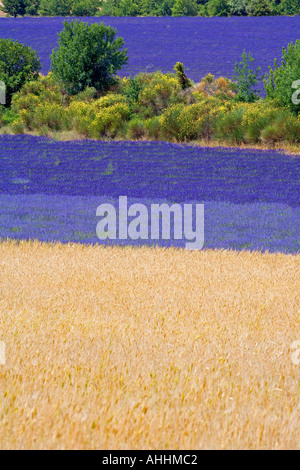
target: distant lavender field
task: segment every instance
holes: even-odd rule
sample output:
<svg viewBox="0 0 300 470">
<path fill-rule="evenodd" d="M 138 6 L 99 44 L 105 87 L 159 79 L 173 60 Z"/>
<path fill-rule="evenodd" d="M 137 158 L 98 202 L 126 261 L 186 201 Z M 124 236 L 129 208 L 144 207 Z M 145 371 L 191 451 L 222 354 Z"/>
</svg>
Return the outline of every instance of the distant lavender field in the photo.
<svg viewBox="0 0 300 470">
<path fill-rule="evenodd" d="M 133 75 L 139 72 L 160 70 L 164 72 L 172 71 L 174 64 L 178 61 L 183 62 L 187 69 L 189 75 L 193 80 L 198 81 L 209 72 L 218 76 L 223 75 L 228 77 L 232 76 L 235 61 L 239 59 L 243 49 L 252 53 L 256 59 L 256 64 L 262 67 L 264 73 L 269 65 L 273 65 L 273 59 L 281 57 L 282 47 L 295 40 L 300 38 L 300 16 L 296 17 L 273 17 L 191 18 L 172 18 L 168 17 L 160 18 L 81 18 L 82 20 L 92 22 L 102 22 L 116 28 L 125 41 L 125 45 L 128 49 L 129 63 L 120 73 L 121 76 Z M 45 18 L 36 18 L 0 19 L 0 37 L 16 39 L 38 51 L 43 67 L 43 73 L 47 73 L 50 68 L 50 61 L 49 57 L 53 48 L 57 46 L 57 34 L 61 31 L 64 18 Z"/>
<path fill-rule="evenodd" d="M 300 158 L 286 155 L 278 151 L 267 151 L 194 147 L 161 142 L 110 142 L 92 141 L 56 142 L 50 139 L 26 136 L 0 136 L 0 238 L 29 239 L 66 242 L 99 243 L 96 234 L 97 217 L 96 210 L 101 203 L 111 203 L 117 208 L 118 196 L 128 196 L 130 203 L 141 202 L 148 206 L 154 202 L 181 203 L 192 202 L 205 203 L 205 248 L 244 249 L 291 253 L 299 252 L 300 214 Z M 165 246 L 184 246 L 184 241 L 173 240 L 156 243 Z M 145 244 L 145 242 L 129 242 L 131 244 Z"/>
</svg>

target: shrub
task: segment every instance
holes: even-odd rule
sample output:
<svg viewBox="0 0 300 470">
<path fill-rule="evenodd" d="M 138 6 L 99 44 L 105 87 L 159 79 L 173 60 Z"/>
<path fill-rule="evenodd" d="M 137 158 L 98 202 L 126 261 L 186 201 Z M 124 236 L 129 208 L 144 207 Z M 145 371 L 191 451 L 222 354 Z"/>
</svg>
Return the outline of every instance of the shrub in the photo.
<svg viewBox="0 0 300 470">
<path fill-rule="evenodd" d="M 89 104 L 83 101 L 72 101 L 68 109 L 68 113 L 69 119 L 72 123 L 72 127 L 79 133 L 87 138 L 89 135 L 89 129 L 93 119 L 95 118 L 95 113 L 92 113 Z"/>
<path fill-rule="evenodd" d="M 261 70 L 259 66 L 255 72 L 251 67 L 251 65 L 254 59 L 251 53 L 247 54 L 244 49 L 242 56 L 241 61 L 235 63 L 234 71 L 234 75 L 233 79 L 237 81 L 237 86 L 238 92 L 236 96 L 236 100 L 238 101 L 250 103 L 255 101 L 258 99 L 257 92 L 254 88 L 260 79 L 260 74 Z"/>
<path fill-rule="evenodd" d="M 210 0 L 207 5 L 208 5 L 207 9 L 209 14 L 209 16 L 223 16 L 228 17 L 230 14 L 230 6 L 227 0 Z"/>
<path fill-rule="evenodd" d="M 130 139 L 134 140 L 138 140 L 142 138 L 146 135 L 145 121 L 141 119 L 137 118 L 135 118 L 130 121 L 129 122 L 127 128 L 127 137 Z"/>
<path fill-rule="evenodd" d="M 72 7 L 73 0 L 41 0 L 39 10 L 41 14 L 41 15 L 50 16 L 70 16 Z"/>
<path fill-rule="evenodd" d="M 26 12 L 27 2 L 26 0 L 2 0 L 2 6 L 0 6 L 0 10 L 1 10 L 11 16 L 15 17 L 20 16 L 24 16 Z"/>
<path fill-rule="evenodd" d="M 270 66 L 268 79 L 264 80 L 264 84 L 268 99 L 277 99 L 281 106 L 288 106 L 294 113 L 299 113 L 300 109 L 300 100 L 298 99 L 293 100 L 293 96 L 295 92 L 295 86 L 300 78 L 300 40 L 296 40 L 295 44 L 291 43 L 288 45 L 287 49 L 283 48 L 283 53 L 281 63 L 279 67 L 276 58 L 274 61 L 274 70 Z M 299 84 L 297 88 L 300 88 Z"/>
<path fill-rule="evenodd" d="M 95 16 L 95 15 L 98 10 L 99 4 L 99 0 L 74 0 L 72 6 L 72 13 L 73 15 L 82 17 L 83 16 Z"/>
<path fill-rule="evenodd" d="M 105 107 L 101 109 L 96 113 L 95 117 L 89 127 L 89 133 L 92 138 L 99 138 L 103 136 L 112 138 L 116 136 L 118 129 L 123 125 L 124 121 L 128 119 L 130 113 L 128 105 L 123 103 L 118 103 L 111 106 Z"/>
<path fill-rule="evenodd" d="M 180 116 L 184 106 L 181 104 L 176 104 L 178 105 L 173 105 L 168 108 L 161 117 L 160 122 L 161 126 L 161 130 L 162 136 L 168 140 L 174 140 L 172 139 L 181 140 L 182 135 L 181 124 Z"/>
<path fill-rule="evenodd" d="M 244 133 L 244 128 L 242 127 L 243 117 L 246 111 L 246 105 L 235 105 L 231 111 L 224 111 L 217 117 L 215 125 L 215 136 L 219 139 L 223 140 L 227 140 L 233 143 L 240 143 L 243 141 Z"/>
<path fill-rule="evenodd" d="M 121 67 L 127 63 L 127 50 L 122 50 L 124 43 L 122 38 L 116 38 L 117 31 L 111 27 L 106 27 L 102 22 L 100 25 L 96 23 L 90 25 L 86 23 L 78 21 L 73 21 L 69 22 L 65 21 L 63 29 L 59 36 L 59 47 L 53 51 L 51 57 L 51 69 L 56 78 L 60 81 L 67 92 L 73 95 L 82 91 L 88 86 L 96 88 L 96 90 L 107 90 L 115 81 L 114 75 Z"/>
<path fill-rule="evenodd" d="M 161 119 L 159 116 L 155 116 L 155 117 L 147 119 L 145 122 L 145 126 L 146 132 L 147 137 L 153 139 L 158 140 L 160 136 L 161 132 Z"/>
<path fill-rule="evenodd" d="M 250 4 L 247 7 L 247 11 L 248 15 L 253 16 L 266 16 L 271 15 L 272 11 L 272 9 L 269 3 L 265 0 L 251 0 Z"/>
<path fill-rule="evenodd" d="M 245 112 L 243 115 L 241 126 L 243 127 L 244 131 L 244 142 L 259 142 L 261 139 L 261 134 L 264 128 L 273 122 L 278 114 L 279 110 L 278 106 L 266 103 L 262 101 L 260 102 L 250 104 L 244 108 Z"/>
<path fill-rule="evenodd" d="M 126 100 L 129 105 L 132 112 L 134 112 L 137 110 L 137 106 L 140 92 L 141 92 L 142 88 L 142 86 L 138 78 L 139 77 L 131 77 L 129 78 L 124 78 L 121 83 L 121 91 L 126 98 Z"/>
<path fill-rule="evenodd" d="M 178 17 L 183 16 L 196 16 L 197 14 L 197 8 L 195 2 L 192 0 L 175 0 L 174 6 L 172 8 L 172 16 Z"/>
<path fill-rule="evenodd" d="M 192 83 L 190 79 L 189 80 L 185 72 L 183 64 L 181 62 L 177 62 L 174 67 L 178 80 L 182 89 L 184 90 L 192 86 Z"/>
<path fill-rule="evenodd" d="M 33 50 L 29 47 L 19 43 L 18 41 L 13 41 L 10 39 L 0 39 L 0 81 L 4 82 L 6 87 L 6 106 L 10 105 L 13 94 L 19 91 L 25 83 L 37 79 L 39 75 L 39 70 L 42 68 L 36 51 Z"/>
<path fill-rule="evenodd" d="M 52 77 L 49 75 L 46 77 L 40 77 L 38 80 L 26 83 L 19 92 L 14 94 L 11 105 L 13 110 L 16 112 L 18 112 L 23 109 L 31 110 L 33 113 L 38 105 L 48 101 L 53 103 L 62 104 L 64 100 L 64 98 L 61 93 L 59 86 L 54 82 Z"/>
<path fill-rule="evenodd" d="M 193 89 L 193 96 L 197 101 L 202 100 L 202 97 L 216 96 L 222 99 L 230 99 L 235 96 L 236 86 L 233 82 L 228 79 L 224 77 L 220 77 L 216 79 L 214 75 L 209 74 L 201 80 L 201 82 L 196 85 Z"/>
<path fill-rule="evenodd" d="M 175 100 L 181 90 L 181 88 L 175 75 L 173 74 L 163 74 L 160 72 L 149 74 L 139 74 L 138 79 L 141 84 L 142 89 L 139 94 L 138 101 L 139 105 L 143 107 L 141 111 L 146 117 L 152 117 L 161 114 L 162 111 L 168 107 L 171 102 Z"/>
<path fill-rule="evenodd" d="M 18 119 L 18 115 L 10 109 L 0 107 L 4 110 L 1 113 L 0 120 L 1 126 L 6 126 L 11 124 Z"/>
<path fill-rule="evenodd" d="M 178 104 L 170 106 L 163 114 L 160 121 L 161 125 L 161 132 L 163 137 L 168 139 L 180 141 L 191 140 L 196 140 L 200 138 L 210 139 L 213 132 L 213 124 L 216 117 L 221 111 L 219 108 L 220 102 L 212 96 L 211 98 L 205 99 L 201 102 L 185 106 Z"/>
<path fill-rule="evenodd" d="M 56 130 L 58 127 L 66 125 L 64 123 L 65 119 L 60 119 L 58 114 L 62 115 L 63 111 L 59 112 L 58 109 L 64 109 L 63 106 L 69 103 L 62 94 L 58 85 L 53 81 L 53 77 L 50 75 L 46 77 L 42 77 L 36 81 L 26 83 L 20 91 L 13 96 L 11 107 L 14 112 L 19 114 L 22 121 L 29 130 L 37 129 L 40 125 L 47 126 L 51 129 Z M 45 113 L 41 108 L 45 107 Z"/>
<path fill-rule="evenodd" d="M 279 141 L 296 142 L 300 142 L 300 120 L 297 119 L 286 110 L 280 110 L 272 123 L 262 130 L 261 136 L 261 140 L 269 144 L 273 144 Z"/>
<path fill-rule="evenodd" d="M 36 108 L 34 115 L 34 121 L 33 126 L 37 129 L 44 127 L 48 127 L 49 129 L 54 131 L 63 130 L 69 127 L 69 122 L 67 118 L 67 109 L 55 103 L 45 102 L 47 103 L 41 104 Z M 22 113 L 19 114 L 22 116 Z"/>
<path fill-rule="evenodd" d="M 96 98 L 97 92 L 97 90 L 93 87 L 86 87 L 85 90 L 72 97 L 72 101 L 78 101 L 89 102 Z"/>
</svg>

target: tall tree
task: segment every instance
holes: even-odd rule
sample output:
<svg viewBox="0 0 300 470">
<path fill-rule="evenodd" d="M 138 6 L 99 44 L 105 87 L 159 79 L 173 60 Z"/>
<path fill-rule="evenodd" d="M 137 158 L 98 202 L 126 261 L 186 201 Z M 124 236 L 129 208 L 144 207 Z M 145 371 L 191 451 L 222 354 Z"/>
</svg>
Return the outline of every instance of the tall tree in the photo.
<svg viewBox="0 0 300 470">
<path fill-rule="evenodd" d="M 83 91 L 87 86 L 93 87 L 97 90 L 105 90 L 115 82 L 114 74 L 124 65 L 127 63 L 127 50 L 123 48 L 124 42 L 121 37 L 116 38 L 117 30 L 109 26 L 105 26 L 104 23 L 98 24 L 96 23 L 90 24 L 78 20 L 69 22 L 64 20 L 64 27 L 62 31 L 59 35 L 59 44 L 57 49 L 53 50 L 51 57 L 51 69 L 54 75 L 61 83 L 66 91 L 73 95 Z"/>
<path fill-rule="evenodd" d="M 2 0 L 3 7 L 0 6 L 0 10 L 16 18 L 18 16 L 24 16 L 26 12 L 27 3 L 26 0 Z"/>
</svg>

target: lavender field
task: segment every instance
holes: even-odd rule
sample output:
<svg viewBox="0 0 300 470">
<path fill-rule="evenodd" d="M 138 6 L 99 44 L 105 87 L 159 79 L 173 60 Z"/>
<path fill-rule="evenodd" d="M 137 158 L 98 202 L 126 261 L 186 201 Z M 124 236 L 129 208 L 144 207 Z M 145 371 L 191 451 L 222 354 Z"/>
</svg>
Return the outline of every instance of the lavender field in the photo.
<svg viewBox="0 0 300 470">
<path fill-rule="evenodd" d="M 209 72 L 218 76 L 223 75 L 229 77 L 233 75 L 234 64 L 239 58 L 244 49 L 253 53 L 258 65 L 262 67 L 262 71 L 266 72 L 269 65 L 273 65 L 274 57 L 281 58 L 282 48 L 299 38 L 300 24 L 300 17 L 280 17 L 252 17 L 210 18 L 192 17 L 174 18 L 170 17 L 158 18 L 115 18 L 111 17 L 93 18 L 80 18 L 85 21 L 103 23 L 117 28 L 119 35 L 123 37 L 128 50 L 129 64 L 120 71 L 121 76 L 133 75 L 139 72 L 160 70 L 164 72 L 170 72 L 177 61 L 183 62 L 190 76 L 194 81 L 198 81 Z M 50 55 L 53 48 L 57 46 L 58 34 L 62 29 L 64 18 L 0 18 L 0 37 L 17 40 L 37 50 L 43 65 L 42 72 L 47 73 L 50 68 Z"/>
<path fill-rule="evenodd" d="M 184 203 L 189 202 L 205 203 L 205 248 L 249 249 L 276 252 L 295 253 L 299 251 L 300 210 L 299 199 L 300 159 L 277 151 L 268 151 L 196 147 L 160 142 L 112 142 L 90 141 L 58 142 L 44 138 L 25 136 L 0 136 L 0 238 L 37 239 L 44 241 L 52 241 L 90 243 L 100 243 L 96 235 L 96 210 L 99 204 L 107 202 L 117 206 L 117 198 L 122 195 L 128 196 L 130 202 L 142 202 L 147 205 L 154 202 Z M 183 246 L 182 240 L 158 241 L 161 246 Z"/>
</svg>

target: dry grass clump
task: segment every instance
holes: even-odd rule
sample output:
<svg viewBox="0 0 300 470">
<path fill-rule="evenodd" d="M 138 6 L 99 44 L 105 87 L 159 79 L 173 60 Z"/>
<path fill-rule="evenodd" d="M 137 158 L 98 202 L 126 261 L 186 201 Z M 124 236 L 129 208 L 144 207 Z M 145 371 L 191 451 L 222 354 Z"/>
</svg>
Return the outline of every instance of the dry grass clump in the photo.
<svg viewBox="0 0 300 470">
<path fill-rule="evenodd" d="M 299 256 L 225 251 L 204 251 L 194 252 L 172 249 L 130 248 L 109 248 L 78 245 L 54 245 L 35 242 L 2 242 L 0 248 L 0 339 L 6 343 L 6 365 L 0 365 L 0 449 L 46 449 L 111 449 L 300 448 L 300 367 L 291 360 L 291 344 L 300 338 L 299 297 Z"/>
</svg>

